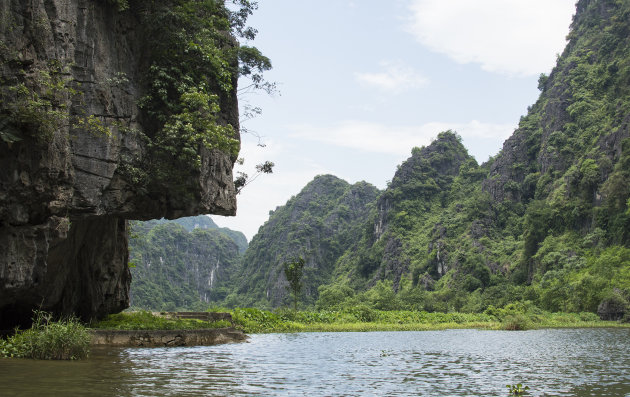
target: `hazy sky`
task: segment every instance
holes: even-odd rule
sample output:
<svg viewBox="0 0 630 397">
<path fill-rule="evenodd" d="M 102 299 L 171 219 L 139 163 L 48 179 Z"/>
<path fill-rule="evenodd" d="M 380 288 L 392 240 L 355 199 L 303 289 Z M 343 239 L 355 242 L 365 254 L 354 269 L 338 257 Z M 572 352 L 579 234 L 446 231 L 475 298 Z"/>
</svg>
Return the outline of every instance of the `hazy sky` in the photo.
<svg viewBox="0 0 630 397">
<path fill-rule="evenodd" d="M 244 127 L 260 135 L 265 147 L 258 146 L 259 140 L 252 134 L 243 134 L 241 155 L 246 163 L 235 168 L 251 175 L 256 164 L 269 159 L 276 164 L 273 174 L 262 176 L 244 188 L 238 198 L 237 217 L 212 217 L 218 225 L 242 231 L 249 241 L 267 219 L 269 211 L 285 203 L 317 175 L 331 173 L 351 183 L 364 180 L 382 189 L 393 176 L 397 166 L 410 156 L 412 147 L 426 145 L 442 131 L 452 129 L 458 132 L 470 153 L 481 163 L 498 152 L 528 108 L 538 98 L 537 81 L 540 73 L 549 73 L 564 45 L 574 11 L 574 0 L 259 0 L 259 8 L 248 22 L 260 32 L 253 44 L 272 60 L 273 70 L 266 74 L 267 79 L 278 83 L 280 94 L 270 97 L 263 93 L 240 95 L 241 108 L 248 103 L 262 108 L 262 114 L 244 123 Z"/>
</svg>

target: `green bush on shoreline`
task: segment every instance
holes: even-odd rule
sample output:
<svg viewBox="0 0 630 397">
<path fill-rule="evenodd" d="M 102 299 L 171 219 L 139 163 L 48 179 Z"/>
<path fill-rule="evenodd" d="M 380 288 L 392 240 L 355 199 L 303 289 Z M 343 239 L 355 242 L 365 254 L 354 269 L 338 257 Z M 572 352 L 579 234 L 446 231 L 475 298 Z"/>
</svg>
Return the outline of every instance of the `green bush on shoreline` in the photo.
<svg viewBox="0 0 630 397">
<path fill-rule="evenodd" d="M 529 303 L 508 304 L 503 308 L 490 307 L 482 313 L 463 313 L 455 312 L 449 313 L 418 311 L 398 310 L 384 311 L 361 306 L 346 308 L 342 310 L 300 311 L 281 309 L 274 312 L 251 308 L 238 308 L 231 311 L 236 328 L 248 333 L 329 331 L 334 332 L 359 331 L 392 331 L 435 330 L 465 328 L 500 330 L 523 330 L 541 328 L 584 327 L 614 327 L 630 325 L 611 321 L 601 321 L 594 313 L 552 313 L 541 310 Z"/>
<path fill-rule="evenodd" d="M 284 308 L 270 311 L 253 308 L 237 308 L 232 310 L 216 308 L 211 311 L 227 311 L 231 313 L 234 327 L 247 333 L 298 332 L 338 332 L 434 330 L 470 328 L 496 330 L 523 330 L 541 328 L 584 327 L 607 327 L 630 326 L 610 321 L 601 321 L 594 313 L 552 313 L 541 310 L 529 302 L 519 302 L 500 308 L 490 307 L 482 313 L 466 313 L 454 312 L 448 313 L 405 310 L 377 310 L 364 305 L 359 305 L 338 310 L 296 311 Z M 114 314 L 99 322 L 92 324 L 92 328 L 103 329 L 136 330 L 187 329 L 217 328 L 233 326 L 229 321 L 210 322 L 192 319 L 174 319 L 144 311 Z"/>
<path fill-rule="evenodd" d="M 30 358 L 52 360 L 70 360 L 87 358 L 89 352 L 91 335 L 88 329 L 75 318 L 71 318 L 53 321 L 51 314 L 41 311 L 34 311 L 33 324 L 31 328 L 22 331 L 16 330 L 15 334 L 5 340 L 0 340 L 0 357 Z"/>
</svg>

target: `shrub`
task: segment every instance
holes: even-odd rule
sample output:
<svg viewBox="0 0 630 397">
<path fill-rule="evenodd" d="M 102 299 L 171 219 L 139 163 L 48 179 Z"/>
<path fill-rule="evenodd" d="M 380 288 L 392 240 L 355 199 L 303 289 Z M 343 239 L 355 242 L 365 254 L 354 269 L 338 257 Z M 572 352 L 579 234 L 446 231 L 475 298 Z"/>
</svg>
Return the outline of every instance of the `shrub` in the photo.
<svg viewBox="0 0 630 397">
<path fill-rule="evenodd" d="M 616 288 L 608 294 L 601 302 L 598 307 L 597 312 L 599 316 L 602 320 L 622 320 L 627 313 L 630 313 L 630 304 L 622 291 Z"/>
<path fill-rule="evenodd" d="M 247 333 L 266 332 L 288 331 L 292 330 L 291 325 L 288 321 L 284 321 L 281 317 L 271 312 L 253 308 L 236 308 L 232 314 L 233 320 L 237 328 Z"/>
<path fill-rule="evenodd" d="M 362 322 L 372 322 L 377 320 L 378 316 L 378 312 L 369 306 L 365 304 L 360 304 L 344 310 L 344 312 L 352 315 L 357 321 Z"/>
<path fill-rule="evenodd" d="M 381 310 L 393 310 L 400 309 L 400 302 L 394 291 L 392 281 L 390 280 L 383 281 L 379 280 L 374 287 L 370 289 L 365 293 L 365 297 L 374 309 Z"/>
<path fill-rule="evenodd" d="M 579 315 L 580 320 L 584 322 L 595 322 L 600 320 L 599 316 L 597 314 L 590 312 L 580 312 Z"/>
<path fill-rule="evenodd" d="M 515 314 L 511 315 L 508 315 L 503 319 L 502 324 L 502 329 L 507 330 L 526 330 L 532 328 L 532 325 L 530 320 L 526 315 L 522 314 Z"/>
<path fill-rule="evenodd" d="M 330 285 L 323 285 L 318 288 L 319 297 L 316 303 L 316 307 L 318 310 L 327 309 L 331 309 L 339 307 L 342 302 L 349 298 L 353 297 L 355 293 L 353 289 L 346 285 L 340 284 L 332 284 Z"/>
<path fill-rule="evenodd" d="M 91 336 L 87 328 L 75 318 L 70 318 L 58 321 L 52 321 L 52 315 L 42 311 L 34 311 L 33 324 L 31 328 L 23 331 L 17 331 L 16 334 L 4 341 L 0 341 L 0 356 L 25 358 L 65 360 L 87 358 L 89 351 Z"/>
</svg>

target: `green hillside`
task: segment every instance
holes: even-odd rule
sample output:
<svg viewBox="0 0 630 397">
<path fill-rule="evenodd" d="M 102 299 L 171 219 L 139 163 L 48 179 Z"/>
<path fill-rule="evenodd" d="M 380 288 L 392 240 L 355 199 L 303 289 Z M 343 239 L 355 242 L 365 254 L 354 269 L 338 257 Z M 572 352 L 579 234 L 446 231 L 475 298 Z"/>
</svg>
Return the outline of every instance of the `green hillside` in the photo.
<svg viewBox="0 0 630 397">
<path fill-rule="evenodd" d="M 275 307 L 286 304 L 288 299 L 287 282 L 282 269 L 283 263 L 294 257 L 303 257 L 306 263 L 304 271 L 304 302 L 311 304 L 318 298 L 317 287 L 330 282 L 336 261 L 356 240 L 362 229 L 365 220 L 379 192 L 377 188 L 364 182 L 352 185 L 332 175 L 323 175 L 315 178 L 297 195 L 271 213 L 269 219 L 259 230 L 252 240 L 243 258 L 240 271 L 233 281 L 233 294 L 225 301 L 226 305 Z"/>
<path fill-rule="evenodd" d="M 221 284 L 222 292 L 209 295 L 218 305 L 272 307 L 289 305 L 289 294 L 282 264 L 298 256 L 305 260 L 301 307 L 329 308 L 352 307 L 438 311 L 489 312 L 512 303 L 552 311 L 577 312 L 598 312 L 603 319 L 629 318 L 630 313 L 630 0 L 579 1 L 566 46 L 550 75 L 539 76 L 540 97 L 520 120 L 518 127 L 496 156 L 480 166 L 469 154 L 455 131 L 440 132 L 429 146 L 411 149 L 411 156 L 399 166 L 387 188 L 381 192 L 365 182 L 352 185 L 331 175 L 318 176 L 299 193 L 274 211 Z"/>
<path fill-rule="evenodd" d="M 180 218 L 174 221 L 157 220 L 145 222 L 133 222 L 132 227 L 132 237 L 130 241 L 130 259 L 132 278 L 130 297 L 132 307 L 137 308 L 157 310 L 204 310 L 210 302 L 223 299 L 226 294 L 226 283 L 237 266 L 241 256 L 241 249 L 239 242 L 231 238 L 230 233 L 245 239 L 242 233 L 218 229 L 208 216 Z"/>
<path fill-rule="evenodd" d="M 368 209 L 368 220 L 353 227 L 352 239 L 348 240 L 341 234 L 326 235 L 327 240 L 350 245 L 342 255 L 336 249 L 330 258 L 339 257 L 334 265 L 326 265 L 332 272 L 331 284 L 320 289 L 328 300 L 319 302 L 319 308 L 346 298 L 350 302 L 369 301 L 368 296 L 389 295 L 389 306 L 444 311 L 479 311 L 517 301 L 529 301 L 544 309 L 555 311 L 601 311 L 603 316 L 617 316 L 625 310 L 630 292 L 630 145 L 628 124 L 630 120 L 630 1 L 579 1 L 567 47 L 550 75 L 539 77 L 540 98 L 520 120 L 519 126 L 496 157 L 480 167 L 462 145 L 456 132 L 441 132 L 430 146 L 413 149 L 411 157 L 400 166 L 388 187 Z M 297 207 L 293 198 L 286 206 L 292 208 L 279 231 L 275 213 L 260 230 L 246 254 L 251 277 L 243 279 L 239 292 L 254 298 L 236 303 L 251 305 L 264 293 L 270 294 L 261 303 L 276 306 L 284 301 L 275 294 L 283 285 L 278 266 L 287 254 L 303 253 L 308 262 L 312 251 L 311 239 L 321 234 L 300 220 L 312 211 L 306 202 Z M 316 297 L 313 282 L 303 297 L 308 304 Z"/>
<path fill-rule="evenodd" d="M 243 233 L 225 227 L 221 228 L 209 217 L 205 215 L 200 215 L 198 216 L 185 217 L 172 220 L 163 219 L 157 219 L 141 222 L 134 222 L 133 225 L 136 234 L 141 233 L 146 233 L 156 225 L 168 223 L 175 223 L 180 225 L 190 232 L 197 228 L 202 229 L 211 229 L 219 231 L 227 237 L 233 240 L 239 246 L 239 252 L 243 253 L 247 248 L 248 244 L 247 239 Z"/>
</svg>

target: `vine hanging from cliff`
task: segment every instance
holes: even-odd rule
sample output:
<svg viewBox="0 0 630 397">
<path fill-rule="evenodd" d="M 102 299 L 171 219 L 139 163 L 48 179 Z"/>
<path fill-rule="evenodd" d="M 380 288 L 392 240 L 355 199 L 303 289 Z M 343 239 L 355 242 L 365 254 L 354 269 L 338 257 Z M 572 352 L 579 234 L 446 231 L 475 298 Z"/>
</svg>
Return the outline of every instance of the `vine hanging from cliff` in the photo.
<svg viewBox="0 0 630 397">
<path fill-rule="evenodd" d="M 95 135 L 104 136 L 110 136 L 110 131 L 100 118 L 84 111 L 77 114 L 71 112 L 70 103 L 73 99 L 83 104 L 83 93 L 76 88 L 79 84 L 70 77 L 69 66 L 58 59 L 51 58 L 45 64 L 35 65 L 24 65 L 16 71 L 14 78 L 9 81 L 2 81 L 0 88 L 0 140 L 10 145 L 23 140 L 25 134 L 33 136 L 37 142 L 44 145 L 51 141 L 56 132 L 65 127 L 73 129 L 81 129 Z M 15 59 L 5 55 L 0 57 L 0 65 L 21 64 Z"/>
<path fill-rule="evenodd" d="M 236 2 L 242 7 L 237 11 L 230 11 L 223 1 L 207 0 L 163 0 L 148 4 L 137 2 L 116 1 L 118 8 L 136 12 L 141 17 L 144 34 L 148 39 L 145 57 L 147 64 L 145 79 L 146 93 L 141 99 L 139 104 L 146 117 L 146 133 L 151 139 L 150 146 L 158 156 L 158 162 L 170 158 L 183 165 L 199 168 L 201 164 L 200 148 L 218 149 L 236 158 L 240 146 L 237 118 L 229 116 L 229 108 L 236 108 L 236 86 L 239 75 L 249 75 L 260 84 L 264 84 L 261 73 L 271 68 L 270 61 L 257 50 L 246 46 L 240 47 L 234 35 L 240 35 L 248 39 L 255 37 L 255 30 L 245 27 L 246 18 L 255 7 L 255 3 L 242 0 Z"/>
</svg>

